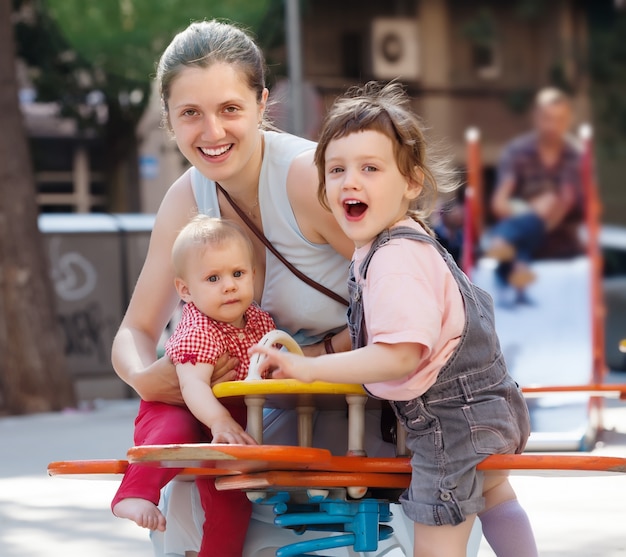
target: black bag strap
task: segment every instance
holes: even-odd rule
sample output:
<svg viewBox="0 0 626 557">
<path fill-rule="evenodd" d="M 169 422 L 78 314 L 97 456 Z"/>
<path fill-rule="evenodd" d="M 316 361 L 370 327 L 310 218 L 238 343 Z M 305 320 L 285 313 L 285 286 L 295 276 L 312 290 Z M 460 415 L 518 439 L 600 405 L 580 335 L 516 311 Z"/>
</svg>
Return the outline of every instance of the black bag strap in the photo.
<svg viewBox="0 0 626 557">
<path fill-rule="evenodd" d="M 311 287 L 343 305 L 348 306 L 349 302 L 336 293 L 307 276 L 299 270 L 284 258 L 256 225 L 236 203 L 220 184 L 216 182 L 217 187 L 226 200 L 246 225 L 274 256 L 282 262 L 285 267 L 298 278 Z"/>
</svg>

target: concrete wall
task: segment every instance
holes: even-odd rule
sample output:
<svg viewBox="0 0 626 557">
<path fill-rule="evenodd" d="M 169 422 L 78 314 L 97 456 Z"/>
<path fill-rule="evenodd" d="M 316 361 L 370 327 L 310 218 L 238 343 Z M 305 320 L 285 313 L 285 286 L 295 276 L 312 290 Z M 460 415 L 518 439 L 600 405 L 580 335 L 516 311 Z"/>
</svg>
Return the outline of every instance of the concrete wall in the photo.
<svg viewBox="0 0 626 557">
<path fill-rule="evenodd" d="M 180 153 L 172 136 L 162 125 L 160 100 L 155 83 L 149 104 L 141 121 L 138 128 L 140 159 L 140 190 L 141 210 L 145 213 L 156 213 L 165 194 L 170 185 L 179 177 L 188 166 L 187 162 Z"/>
</svg>

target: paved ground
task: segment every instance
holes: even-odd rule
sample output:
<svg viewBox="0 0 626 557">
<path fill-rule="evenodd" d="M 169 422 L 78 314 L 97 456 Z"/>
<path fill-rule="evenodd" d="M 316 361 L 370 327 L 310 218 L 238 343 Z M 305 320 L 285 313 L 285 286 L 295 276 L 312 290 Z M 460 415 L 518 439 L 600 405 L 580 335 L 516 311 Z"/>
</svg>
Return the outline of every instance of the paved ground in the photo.
<svg viewBox="0 0 626 557">
<path fill-rule="evenodd" d="M 124 555 L 151 557 L 151 547 L 145 531 L 126 521 L 116 519 L 110 515 L 109 504 L 117 486 L 117 482 L 51 479 L 46 476 L 46 467 L 49 461 L 88 458 L 123 458 L 132 441 L 132 424 L 136 409 L 136 400 L 99 402 L 93 411 L 0 418 L 0 446 L 2 450 L 0 462 L 0 556 L 6 557 L 117 557 Z M 626 555 L 626 476 L 563 478 L 515 477 L 513 481 L 535 528 L 542 557 L 616 557 Z M 607 432 L 602 445 L 593 452 L 600 454 L 626 456 L 626 403 L 609 402 L 606 417 Z M 483 543 L 479 557 L 489 557 L 494 554 Z M 626 383 L 626 374 L 613 374 L 610 380 Z"/>
<path fill-rule="evenodd" d="M 542 557 L 626 557 L 626 475 L 607 475 L 603 476 L 569 477 L 552 478 L 521 476 L 513 477 L 512 482 L 518 495 L 530 517 Z M 605 413 L 605 426 L 607 430 L 603 436 L 603 442 L 596 447 L 593 454 L 626 457 L 626 404 L 611 400 Z M 478 557 L 491 557 L 495 555 L 483 539 Z M 626 374 L 621 374 L 620 383 L 626 382 Z"/>
<path fill-rule="evenodd" d="M 0 461 L 0 556 L 5 557 L 115 557 L 123 556 L 150 557 L 152 553 L 146 532 L 128 521 L 116 520 L 111 514 L 109 506 L 118 482 L 50 479 L 45 472 L 49 461 L 92 458 L 124 458 L 126 450 L 132 443 L 132 425 L 137 406 L 135 401 L 106 401 L 92 411 L 0 418 L 0 442 L 3 457 Z"/>
</svg>

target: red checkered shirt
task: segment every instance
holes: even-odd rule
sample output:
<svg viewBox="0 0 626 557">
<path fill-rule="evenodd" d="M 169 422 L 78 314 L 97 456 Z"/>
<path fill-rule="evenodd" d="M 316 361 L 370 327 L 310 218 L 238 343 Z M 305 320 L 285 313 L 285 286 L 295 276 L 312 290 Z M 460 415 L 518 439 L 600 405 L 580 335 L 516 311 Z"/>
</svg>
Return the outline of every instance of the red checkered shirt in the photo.
<svg viewBox="0 0 626 557">
<path fill-rule="evenodd" d="M 247 376 L 250 359 L 248 353 L 249 348 L 260 341 L 266 333 L 277 328 L 269 314 L 253 303 L 245 312 L 245 326 L 241 328 L 234 327 L 230 324 L 217 321 L 208 317 L 199 311 L 191 301 L 184 306 L 179 324 L 173 334 L 166 343 L 165 347 L 166 353 L 174 364 L 190 362 L 194 364 L 199 363 L 207 363 L 214 365 L 218 358 L 226 352 L 240 360 L 236 370 L 236 380 L 242 380 Z"/>
</svg>

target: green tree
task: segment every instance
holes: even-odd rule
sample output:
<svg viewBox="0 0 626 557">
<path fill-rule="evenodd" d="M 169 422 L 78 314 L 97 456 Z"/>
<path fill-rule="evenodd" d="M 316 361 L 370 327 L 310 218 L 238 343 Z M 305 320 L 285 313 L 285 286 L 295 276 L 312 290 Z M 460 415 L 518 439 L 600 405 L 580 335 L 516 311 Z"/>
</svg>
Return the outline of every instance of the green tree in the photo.
<svg viewBox="0 0 626 557">
<path fill-rule="evenodd" d="M 591 77 L 591 97 L 596 128 L 595 141 L 598 166 L 598 172 L 604 208 L 603 217 L 605 221 L 626 224 L 626 191 L 623 185 L 623 177 L 626 172 L 626 66 L 624 62 L 626 54 L 626 8 L 618 9 L 614 0 L 597 0 L 587 4 L 590 35 L 589 62 L 589 70 Z"/>
<path fill-rule="evenodd" d="M 185 27 L 190 21 L 211 18 L 230 19 L 254 31 L 261 30 L 266 38 L 262 43 L 269 44 L 279 36 L 277 25 L 282 19 L 281 0 L 131 0 L 101 0 L 97 2 L 81 0 L 18 0 L 18 4 L 28 4 L 34 15 L 32 24 L 23 23 L 19 30 L 21 55 L 34 70 L 33 75 L 38 100 L 61 102 L 64 115 L 77 119 L 81 127 L 95 128 L 103 139 L 107 190 L 110 200 L 110 211 L 138 211 L 138 149 L 136 128 L 148 102 L 156 60 L 175 33 Z M 106 117 L 102 123 L 98 121 L 97 100 L 106 106 Z"/>
<path fill-rule="evenodd" d="M 10 0 L 0 0 L 0 111 L 3 123 L 3 132 L 0 136 L 0 285 L 0 362 L 0 388 L 5 408 L 13 414 L 55 410 L 74 405 L 74 394 L 70 378 L 66 371 L 62 342 L 53 305 L 54 299 L 42 241 L 37 225 L 38 208 L 36 202 L 34 177 L 31 167 L 25 130 L 19 106 Z"/>
<path fill-rule="evenodd" d="M 626 139 L 626 66 L 624 62 L 626 55 L 626 11 L 617 11 L 612 2 L 598 1 L 589 7 L 590 37 L 589 67 L 593 83 L 592 89 L 594 104 L 599 120 L 603 125 L 604 136 L 603 140 L 607 142 L 606 148 L 616 147 Z"/>
</svg>

